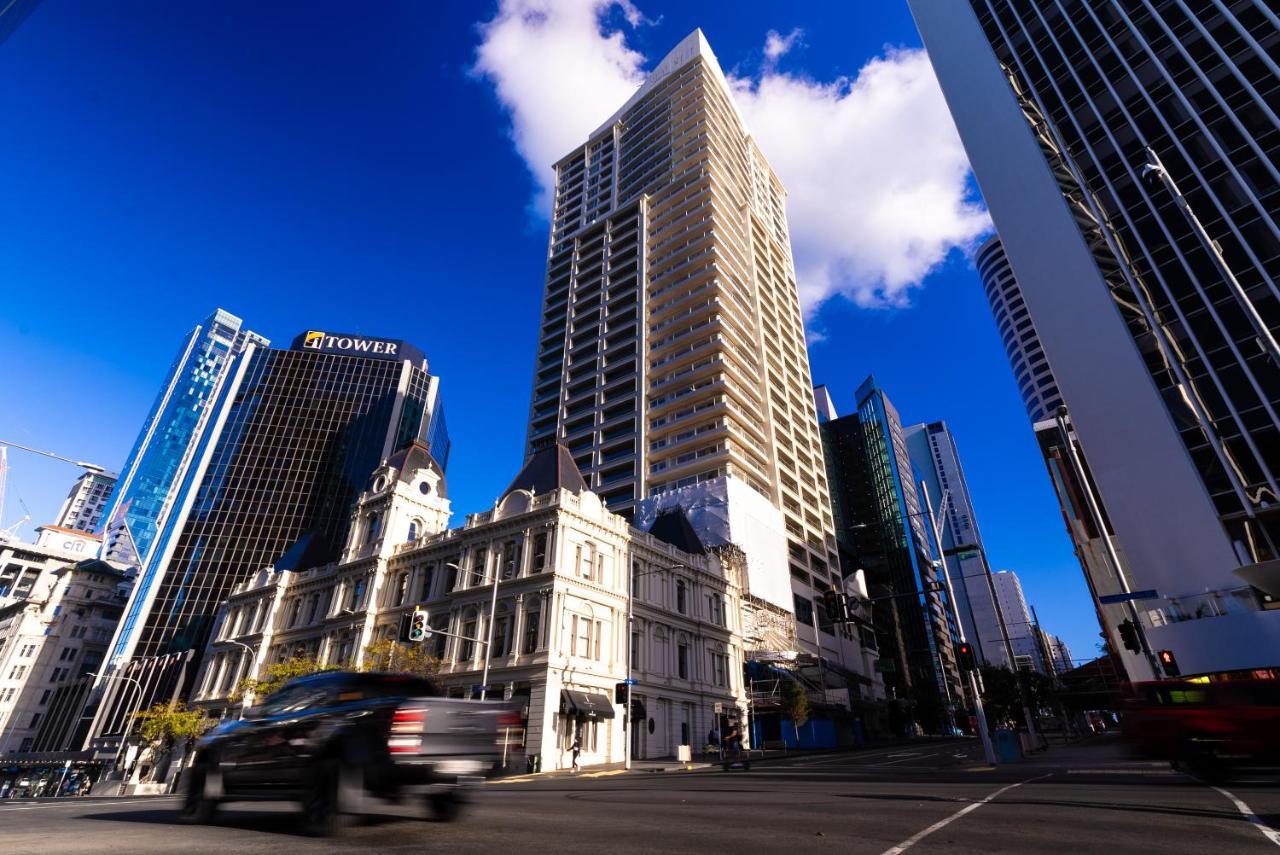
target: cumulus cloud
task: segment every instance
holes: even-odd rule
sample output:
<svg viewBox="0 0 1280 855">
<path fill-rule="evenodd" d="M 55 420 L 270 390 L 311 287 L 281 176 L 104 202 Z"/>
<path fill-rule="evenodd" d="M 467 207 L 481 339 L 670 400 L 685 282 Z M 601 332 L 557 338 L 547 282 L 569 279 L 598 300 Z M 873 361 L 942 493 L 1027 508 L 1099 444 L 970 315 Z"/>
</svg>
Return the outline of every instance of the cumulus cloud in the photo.
<svg viewBox="0 0 1280 855">
<path fill-rule="evenodd" d="M 840 293 L 862 306 L 906 306 L 910 292 L 957 247 L 967 247 L 991 227 L 982 203 L 969 195 L 969 165 L 925 52 L 892 48 L 867 63 L 854 78 L 824 83 L 768 68 L 756 79 L 734 78 L 730 81 L 750 131 L 787 188 L 789 221 L 802 303 L 809 315 L 830 296 Z"/>
<path fill-rule="evenodd" d="M 646 21 L 630 0 L 501 0 L 496 16 L 480 26 L 481 39 L 472 72 L 487 79 L 510 117 L 512 142 L 534 176 L 538 190 L 533 206 L 545 218 L 549 213 L 554 190 L 554 163 L 579 145 L 631 95 L 643 80 L 644 57 L 627 46 L 621 29 L 608 27 L 605 19 L 621 17 L 619 23 L 635 28 Z"/>
<path fill-rule="evenodd" d="M 986 211 L 970 193 L 968 162 L 924 51 L 888 47 L 851 77 L 824 82 L 777 69 L 778 63 L 799 41 L 803 32 L 797 28 L 784 36 L 773 30 L 766 33 L 761 70 L 754 76 L 729 79 L 750 131 L 787 188 L 789 219 L 801 297 L 807 317 L 832 296 L 842 295 L 863 307 L 906 306 L 913 290 L 956 248 L 968 248 L 991 227 Z M 642 82 L 647 59 L 627 44 L 626 34 L 646 21 L 632 0 L 501 0 L 495 18 L 481 25 L 474 72 L 489 81 L 510 118 L 512 142 L 536 179 L 534 207 L 544 218 L 549 211 L 554 185 L 553 165 L 618 108 Z"/>
<path fill-rule="evenodd" d="M 770 62 L 775 62 L 791 50 L 802 35 L 802 29 L 794 28 L 790 33 L 784 36 L 773 30 L 768 31 L 763 51 L 766 59 Z"/>
</svg>

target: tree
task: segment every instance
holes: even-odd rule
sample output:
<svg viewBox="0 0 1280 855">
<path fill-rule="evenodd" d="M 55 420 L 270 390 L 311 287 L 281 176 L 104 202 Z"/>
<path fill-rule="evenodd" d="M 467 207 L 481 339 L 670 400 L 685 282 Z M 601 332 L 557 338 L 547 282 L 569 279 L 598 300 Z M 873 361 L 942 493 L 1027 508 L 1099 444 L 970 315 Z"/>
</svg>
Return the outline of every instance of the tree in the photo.
<svg viewBox="0 0 1280 855">
<path fill-rule="evenodd" d="M 1019 689 L 1019 682 L 1026 695 L 1027 702 L 1034 714 L 1044 709 L 1053 710 L 1058 706 L 1054 684 L 1050 678 L 1036 671 L 1021 669 L 1016 673 L 1007 668 L 984 665 L 980 668 L 984 687 L 983 700 L 988 719 L 992 726 L 1009 725 L 1017 726 L 1023 719 L 1023 697 Z"/>
<path fill-rule="evenodd" d="M 801 685 L 791 680 L 782 680 L 781 685 L 781 696 L 782 714 L 793 723 L 797 742 L 799 742 L 798 728 L 808 721 L 810 714 L 810 708 L 807 694 Z"/>
<path fill-rule="evenodd" d="M 422 643 L 403 643 L 390 638 L 372 642 L 365 648 L 362 671 L 384 671 L 410 674 L 422 677 L 429 677 L 438 673 L 442 662 L 427 652 Z"/>
<path fill-rule="evenodd" d="M 136 713 L 132 716 L 141 723 L 139 733 L 154 759 L 153 773 L 161 768 L 161 761 L 166 760 L 176 747 L 182 746 L 185 754 L 197 738 L 216 723 L 202 711 L 189 709 L 179 700 L 171 705 L 157 704 L 147 710 Z"/>
<path fill-rule="evenodd" d="M 229 696 L 231 702 L 238 702 L 251 693 L 255 699 L 266 697 L 292 679 L 321 671 L 336 670 L 333 666 L 322 666 L 314 657 L 304 656 L 293 656 L 285 660 L 264 666 L 261 676 L 255 679 L 247 677 L 241 680 Z"/>
</svg>

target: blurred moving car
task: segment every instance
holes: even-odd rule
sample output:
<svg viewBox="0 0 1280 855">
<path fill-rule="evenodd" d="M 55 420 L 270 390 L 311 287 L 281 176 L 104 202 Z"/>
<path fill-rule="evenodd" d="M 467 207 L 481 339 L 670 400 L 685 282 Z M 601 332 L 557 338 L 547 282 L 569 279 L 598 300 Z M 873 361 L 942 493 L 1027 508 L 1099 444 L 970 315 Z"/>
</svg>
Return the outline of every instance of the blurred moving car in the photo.
<svg viewBox="0 0 1280 855">
<path fill-rule="evenodd" d="M 1272 679 L 1244 679 L 1206 682 L 1182 681 L 1162 681 L 1134 684 L 1131 696 L 1125 702 L 1122 718 L 1123 733 L 1147 756 L 1170 761 L 1174 766 L 1211 781 L 1224 780 L 1235 768 L 1245 766 L 1280 766 L 1280 681 Z"/>
<path fill-rule="evenodd" d="M 446 698 L 432 681 L 403 674 L 325 672 L 291 680 L 241 719 L 222 722 L 199 741 L 187 779 L 181 816 L 186 822 L 208 823 L 221 803 L 245 800 L 294 800 L 301 803 L 306 831 L 320 836 L 334 833 L 352 817 L 367 813 L 371 798 L 397 801 L 420 796 L 437 819 L 452 821 L 466 802 L 469 789 L 498 770 L 502 753 L 501 732 L 520 720 L 507 703 Z"/>
</svg>

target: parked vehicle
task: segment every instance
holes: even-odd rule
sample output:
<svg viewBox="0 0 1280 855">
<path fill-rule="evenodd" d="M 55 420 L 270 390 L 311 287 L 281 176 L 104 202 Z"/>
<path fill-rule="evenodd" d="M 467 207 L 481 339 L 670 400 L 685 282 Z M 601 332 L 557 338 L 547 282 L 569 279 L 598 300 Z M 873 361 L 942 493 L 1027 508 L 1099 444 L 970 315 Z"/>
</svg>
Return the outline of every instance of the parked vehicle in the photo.
<svg viewBox="0 0 1280 855">
<path fill-rule="evenodd" d="M 420 796 L 438 820 L 452 821 L 469 798 L 468 791 L 498 770 L 501 756 L 501 732 L 518 719 L 506 703 L 446 698 L 432 681 L 406 675 L 375 673 L 325 672 L 292 680 L 239 720 L 224 721 L 200 740 L 188 775 L 181 817 L 192 823 L 209 823 L 221 803 L 246 800 L 292 800 L 300 802 L 307 831 L 321 836 L 334 833 L 351 818 L 367 812 L 373 798 L 398 801 Z"/>
<path fill-rule="evenodd" d="M 1226 680 L 1213 682 L 1165 681 L 1135 684 L 1131 697 L 1126 700 L 1122 717 L 1123 731 L 1145 755 L 1166 760 L 1206 780 L 1223 781 L 1238 766 L 1280 766 L 1280 680 Z"/>
</svg>

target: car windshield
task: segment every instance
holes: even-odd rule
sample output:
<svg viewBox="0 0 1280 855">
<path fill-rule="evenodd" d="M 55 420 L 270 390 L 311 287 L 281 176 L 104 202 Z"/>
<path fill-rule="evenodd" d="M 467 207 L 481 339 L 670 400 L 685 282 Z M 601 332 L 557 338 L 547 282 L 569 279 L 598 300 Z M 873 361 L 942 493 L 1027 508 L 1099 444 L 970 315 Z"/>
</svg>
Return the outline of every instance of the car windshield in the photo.
<svg viewBox="0 0 1280 855">
<path fill-rule="evenodd" d="M 286 686 L 268 698 L 257 711 L 259 716 L 270 716 L 302 711 L 323 704 L 330 694 L 327 686 L 307 684 L 292 686 Z"/>
</svg>

